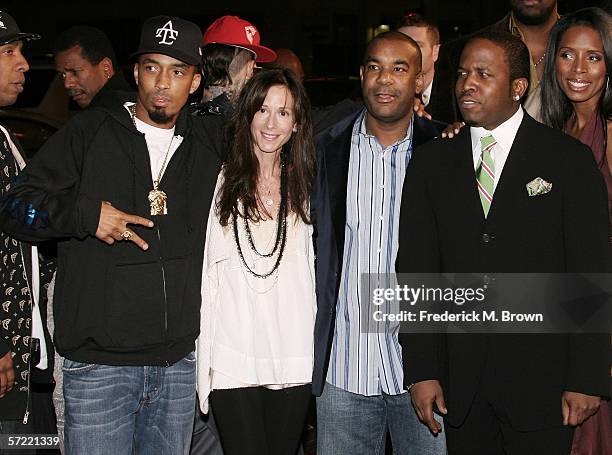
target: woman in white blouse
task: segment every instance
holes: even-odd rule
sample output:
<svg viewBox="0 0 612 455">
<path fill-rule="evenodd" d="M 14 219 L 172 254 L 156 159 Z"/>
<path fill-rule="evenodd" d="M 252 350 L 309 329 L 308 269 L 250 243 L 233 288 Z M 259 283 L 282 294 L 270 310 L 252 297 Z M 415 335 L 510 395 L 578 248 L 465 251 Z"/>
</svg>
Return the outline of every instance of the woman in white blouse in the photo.
<svg viewBox="0 0 612 455">
<path fill-rule="evenodd" d="M 207 412 L 209 399 L 213 409 L 225 455 L 296 454 L 311 395 L 310 387 L 313 359 L 313 333 L 316 309 L 312 229 L 308 204 L 314 177 L 314 150 L 309 101 L 302 86 L 288 70 L 268 70 L 253 77 L 242 90 L 229 126 L 227 158 L 219 177 L 214 204 L 209 216 L 205 250 L 202 290 L 201 332 L 198 342 L 198 390 L 202 411 Z"/>
</svg>

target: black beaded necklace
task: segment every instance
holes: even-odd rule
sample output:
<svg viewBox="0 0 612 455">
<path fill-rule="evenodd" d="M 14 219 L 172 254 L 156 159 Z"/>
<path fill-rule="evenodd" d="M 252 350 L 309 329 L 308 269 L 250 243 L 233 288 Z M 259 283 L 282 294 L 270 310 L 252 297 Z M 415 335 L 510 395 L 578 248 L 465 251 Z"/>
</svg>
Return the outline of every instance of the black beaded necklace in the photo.
<svg viewBox="0 0 612 455">
<path fill-rule="evenodd" d="M 284 154 L 281 154 L 281 199 L 277 216 L 277 226 L 274 247 L 269 253 L 260 253 L 255 246 L 247 216 L 244 217 L 244 221 L 245 229 L 250 248 L 256 254 L 261 257 L 272 257 L 277 250 L 278 256 L 272 269 L 268 272 L 264 274 L 259 274 L 250 268 L 244 257 L 239 238 L 237 218 L 240 216 L 236 208 L 232 216 L 234 237 L 239 255 L 243 264 L 248 272 L 255 277 L 264 279 L 272 275 L 278 268 L 282 259 L 286 242 L 287 232 L 288 199 L 287 172 Z"/>
</svg>

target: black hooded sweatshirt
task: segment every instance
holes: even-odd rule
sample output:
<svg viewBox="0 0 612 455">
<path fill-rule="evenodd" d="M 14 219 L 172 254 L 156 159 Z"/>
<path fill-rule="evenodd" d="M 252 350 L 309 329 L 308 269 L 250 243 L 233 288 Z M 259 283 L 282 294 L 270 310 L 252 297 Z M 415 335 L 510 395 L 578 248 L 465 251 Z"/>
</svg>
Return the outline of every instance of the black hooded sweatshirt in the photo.
<svg viewBox="0 0 612 455">
<path fill-rule="evenodd" d="M 201 272 L 207 218 L 221 161 L 209 138 L 217 132 L 205 119 L 189 115 L 184 108 L 176 122 L 175 133 L 184 139 L 167 165 L 159 187 L 167 193 L 168 215 L 151 216 L 148 193 L 153 188 L 149 157 L 144 135 L 137 131 L 126 108 L 118 101 L 114 106 L 90 109 L 76 116 L 43 146 L 3 199 L 0 208 L 0 229 L 27 242 L 58 237 L 58 267 L 54 296 L 55 342 L 57 351 L 68 359 L 79 362 L 114 365 L 171 365 L 193 350 L 199 331 Z M 146 252 L 127 240 L 109 245 L 95 238 L 102 201 L 108 201 L 117 209 L 151 219 L 155 227 L 129 226 L 150 245 Z"/>
</svg>

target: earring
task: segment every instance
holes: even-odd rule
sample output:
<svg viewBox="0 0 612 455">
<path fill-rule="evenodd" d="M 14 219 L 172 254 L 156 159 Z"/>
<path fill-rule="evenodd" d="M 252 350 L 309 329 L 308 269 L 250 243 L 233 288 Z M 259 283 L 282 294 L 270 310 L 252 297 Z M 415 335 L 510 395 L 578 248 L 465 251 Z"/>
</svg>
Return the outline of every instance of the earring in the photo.
<svg viewBox="0 0 612 455">
<path fill-rule="evenodd" d="M 294 132 L 292 133 L 297 133 L 297 126 L 294 126 L 292 130 Z"/>
<path fill-rule="evenodd" d="M 520 96 L 515 94 L 512 98 L 514 101 L 519 101 L 520 97 Z"/>
</svg>

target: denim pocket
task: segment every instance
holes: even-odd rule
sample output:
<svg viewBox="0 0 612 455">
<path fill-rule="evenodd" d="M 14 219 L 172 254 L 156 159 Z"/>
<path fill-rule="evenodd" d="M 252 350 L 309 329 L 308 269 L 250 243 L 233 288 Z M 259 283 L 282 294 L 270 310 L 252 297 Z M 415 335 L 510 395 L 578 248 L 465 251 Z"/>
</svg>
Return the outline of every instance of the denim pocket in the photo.
<svg viewBox="0 0 612 455">
<path fill-rule="evenodd" d="M 197 359 L 196 358 L 195 351 L 191 351 L 193 352 L 188 353 L 184 358 L 187 362 L 194 363 L 195 363 Z"/>
<path fill-rule="evenodd" d="M 64 373 L 73 374 L 85 373 L 93 370 L 101 366 L 97 364 L 84 363 L 75 361 L 65 358 L 63 363 L 62 370 Z"/>
</svg>

